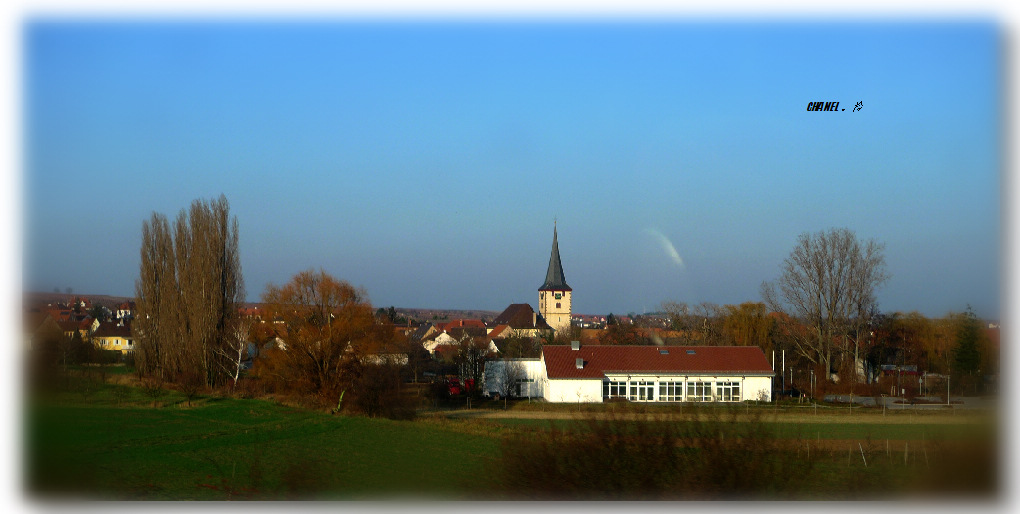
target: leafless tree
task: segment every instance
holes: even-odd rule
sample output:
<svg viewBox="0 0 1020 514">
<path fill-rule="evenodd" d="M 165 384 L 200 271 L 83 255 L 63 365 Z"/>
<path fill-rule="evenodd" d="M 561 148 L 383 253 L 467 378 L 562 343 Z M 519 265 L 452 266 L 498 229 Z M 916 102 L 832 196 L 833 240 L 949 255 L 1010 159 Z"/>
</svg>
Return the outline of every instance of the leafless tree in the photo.
<svg viewBox="0 0 1020 514">
<path fill-rule="evenodd" d="M 472 379 L 477 389 L 480 384 L 484 368 L 484 361 L 490 350 L 489 341 L 482 337 L 474 337 L 466 331 L 459 338 L 457 342 L 457 353 L 455 357 L 461 377 L 465 379 Z"/>
<path fill-rule="evenodd" d="M 518 396 L 522 393 L 519 389 L 520 381 L 526 378 L 526 371 L 522 362 L 516 359 L 508 358 L 504 357 L 503 359 L 488 361 L 492 364 L 498 364 L 494 368 L 494 373 L 490 374 L 490 378 L 496 383 L 495 391 L 504 399 L 504 409 L 508 408 L 506 399 L 512 396 Z"/>
<path fill-rule="evenodd" d="M 701 343 L 705 345 L 717 345 L 725 343 L 723 334 L 722 325 L 724 318 L 724 309 L 715 303 L 707 302 L 701 302 L 692 309 L 692 313 L 696 317 L 697 329 L 702 333 Z"/>
<path fill-rule="evenodd" d="M 216 361 L 222 371 L 231 382 L 231 387 L 236 388 L 237 382 L 240 377 L 244 362 L 245 352 L 248 347 L 248 336 L 250 332 L 250 328 L 253 322 L 249 319 L 240 319 L 236 325 L 235 333 L 220 346 L 214 349 L 217 357 Z"/>
<path fill-rule="evenodd" d="M 859 343 L 877 308 L 875 290 L 888 279 L 883 253 L 884 245 L 873 240 L 859 241 L 852 230 L 841 228 L 810 234 L 802 234 L 790 255 L 783 263 L 781 276 L 774 282 L 762 283 L 762 295 L 766 304 L 772 311 L 785 313 L 789 317 L 782 317 L 779 323 L 802 323 L 811 330 L 802 330 L 788 326 L 784 332 L 798 353 L 827 370 L 833 370 L 833 360 L 847 347 L 840 345 L 844 339 L 855 338 L 855 343 Z"/>
<path fill-rule="evenodd" d="M 157 400 L 166 394 L 163 381 L 157 376 L 152 376 L 143 380 L 142 384 L 143 390 L 147 396 L 153 399 L 153 407 L 157 407 Z"/>
<path fill-rule="evenodd" d="M 670 324 L 670 328 L 678 333 L 681 344 L 689 344 L 698 338 L 696 334 L 699 328 L 698 318 L 689 305 L 683 302 L 668 301 L 662 304 L 661 309 L 667 314 Z"/>
<path fill-rule="evenodd" d="M 237 218 L 230 218 L 227 199 L 223 195 L 211 202 L 196 200 L 189 209 L 180 211 L 172 226 L 164 214 L 154 213 L 149 221 L 143 222 L 140 273 L 136 286 L 138 315 L 134 324 L 135 336 L 139 341 L 137 364 L 142 372 L 149 375 L 155 374 L 166 380 L 173 380 L 187 371 L 199 370 L 205 385 L 219 385 L 230 375 L 225 371 L 237 346 L 239 314 L 238 307 L 244 298 L 244 288 L 239 259 Z"/>
</svg>

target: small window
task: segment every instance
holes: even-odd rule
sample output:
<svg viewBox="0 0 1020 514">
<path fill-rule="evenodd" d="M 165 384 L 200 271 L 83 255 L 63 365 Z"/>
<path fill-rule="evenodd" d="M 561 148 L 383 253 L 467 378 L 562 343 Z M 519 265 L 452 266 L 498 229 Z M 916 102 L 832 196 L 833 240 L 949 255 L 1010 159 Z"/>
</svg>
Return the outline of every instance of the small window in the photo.
<svg viewBox="0 0 1020 514">
<path fill-rule="evenodd" d="M 695 350 L 688 350 L 685 352 L 689 355 L 694 355 L 696 354 Z"/>
<path fill-rule="evenodd" d="M 669 351 L 665 349 L 661 349 L 660 348 L 659 353 L 663 355 L 668 355 L 669 353 Z"/>
<path fill-rule="evenodd" d="M 557 309 L 561 308 L 561 303 L 557 302 L 556 305 L 556 307 Z"/>
</svg>

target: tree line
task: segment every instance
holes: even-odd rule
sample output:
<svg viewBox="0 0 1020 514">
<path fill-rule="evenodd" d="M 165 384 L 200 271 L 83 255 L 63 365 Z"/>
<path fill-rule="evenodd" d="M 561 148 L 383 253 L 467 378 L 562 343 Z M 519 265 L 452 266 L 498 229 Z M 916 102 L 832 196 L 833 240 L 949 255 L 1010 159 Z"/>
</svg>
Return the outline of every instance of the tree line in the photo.
<svg viewBox="0 0 1020 514">
<path fill-rule="evenodd" d="M 819 376 L 832 380 L 839 374 L 856 377 L 858 365 L 873 372 L 882 364 L 913 365 L 926 372 L 950 375 L 962 383 L 976 385 L 981 376 L 998 373 L 998 350 L 972 311 L 953 313 L 941 318 L 928 318 L 918 313 L 883 313 L 879 308 L 875 292 L 890 278 L 885 268 L 884 245 L 874 240 L 860 240 L 852 230 L 841 228 L 800 235 L 794 248 L 781 266 L 780 274 L 774 281 L 762 283 L 762 301 L 722 306 L 707 302 L 692 305 L 681 302 L 664 302 L 661 308 L 669 319 L 670 341 L 674 344 L 759 346 L 768 356 L 773 351 L 785 351 L 788 362 L 796 362 L 799 367 L 817 368 Z M 634 326 L 609 322 L 603 342 L 611 344 L 662 344 L 639 320 Z"/>
<path fill-rule="evenodd" d="M 362 401 L 370 389 L 362 379 L 368 376 L 400 385 L 393 372 L 381 379 L 377 368 L 366 368 L 366 355 L 408 355 L 409 365 L 419 372 L 422 356 L 394 334 L 395 308 L 373 310 L 365 292 L 320 270 L 298 273 L 284 286 L 268 285 L 262 296 L 266 318 L 257 321 L 239 316 L 245 293 L 238 251 L 238 223 L 223 195 L 212 201 L 196 200 L 171 222 L 159 212 L 143 223 L 140 272 L 136 287 L 138 313 L 134 326 L 138 347 L 135 364 L 143 375 L 208 387 L 237 384 L 245 361 L 254 352 L 260 353 L 259 366 L 250 373 L 271 389 L 314 396 L 323 404 L 337 407 Z M 929 371 L 973 376 L 997 371 L 997 355 L 971 312 L 930 320 L 917 313 L 885 315 L 879 310 L 875 291 L 888 280 L 882 243 L 860 239 L 848 228 L 801 234 L 774 281 L 761 284 L 762 301 L 732 305 L 663 303 L 671 327 L 668 343 L 652 330 L 637 324 L 608 323 L 603 344 L 686 344 L 759 346 L 767 353 L 785 349 L 788 358 L 818 369 L 818 375 L 831 379 L 865 362 L 873 368 L 888 362 L 916 364 Z M 462 375 L 480 379 L 484 349 L 477 341 L 465 340 L 455 357 Z M 578 328 L 540 341 L 512 341 L 506 348 L 519 356 L 532 356 L 542 344 L 565 343 L 581 336 Z"/>
<path fill-rule="evenodd" d="M 154 213 L 143 223 L 140 271 L 136 286 L 137 314 L 133 329 L 137 344 L 135 363 L 139 374 L 155 389 L 167 381 L 193 393 L 200 389 L 241 385 L 274 394 L 294 395 L 310 399 L 315 405 L 402 417 L 414 414 L 400 395 L 399 364 L 367 356 L 396 355 L 400 350 L 392 322 L 375 317 L 366 292 L 322 271 L 303 271 L 283 285 L 269 284 L 261 298 L 266 308 L 262 320 L 240 315 L 246 297 L 238 249 L 238 221 L 230 215 L 227 199 L 222 195 L 214 201 L 195 200 L 188 209 L 180 211 L 172 224 L 164 214 Z M 244 370 L 248 380 L 240 381 Z"/>
</svg>

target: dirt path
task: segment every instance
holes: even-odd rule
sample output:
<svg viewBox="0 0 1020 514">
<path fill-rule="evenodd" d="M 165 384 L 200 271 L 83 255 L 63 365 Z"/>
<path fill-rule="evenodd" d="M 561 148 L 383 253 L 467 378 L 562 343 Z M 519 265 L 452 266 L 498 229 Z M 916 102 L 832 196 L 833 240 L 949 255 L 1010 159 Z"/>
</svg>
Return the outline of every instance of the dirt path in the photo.
<svg viewBox="0 0 1020 514">
<path fill-rule="evenodd" d="M 718 413 L 724 421 L 734 420 L 739 422 L 753 420 L 782 423 L 898 424 L 931 424 L 944 425 L 974 424 L 987 422 L 991 419 L 987 415 L 939 413 L 922 413 L 918 414 L 902 413 L 883 415 L 879 412 L 858 413 L 832 412 L 821 413 L 801 412 L 784 412 L 774 413 L 764 412 L 743 414 L 738 412 L 734 419 L 727 413 Z M 679 412 L 661 413 L 572 412 L 560 410 L 549 411 L 514 410 L 464 409 L 435 413 L 435 415 L 453 419 L 535 419 L 558 420 L 585 419 L 593 416 L 597 419 L 613 418 L 631 420 L 688 420 L 693 415 Z"/>
</svg>

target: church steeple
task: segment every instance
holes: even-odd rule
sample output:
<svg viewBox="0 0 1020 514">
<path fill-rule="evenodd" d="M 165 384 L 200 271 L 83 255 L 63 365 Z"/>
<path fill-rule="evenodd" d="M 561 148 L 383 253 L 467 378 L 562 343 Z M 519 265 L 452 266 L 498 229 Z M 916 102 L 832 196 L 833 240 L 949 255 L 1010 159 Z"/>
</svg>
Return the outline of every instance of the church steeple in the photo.
<svg viewBox="0 0 1020 514">
<path fill-rule="evenodd" d="M 571 326 L 572 298 L 572 289 L 566 284 L 560 258 L 556 225 L 554 220 L 554 234 L 551 254 L 545 282 L 539 289 L 539 311 L 548 324 L 558 333 L 569 333 Z"/>
<path fill-rule="evenodd" d="M 556 224 L 554 220 L 554 235 L 551 254 L 545 282 L 539 289 L 539 291 L 546 290 L 571 291 L 572 289 L 566 284 L 563 271 L 558 247 Z"/>
</svg>

